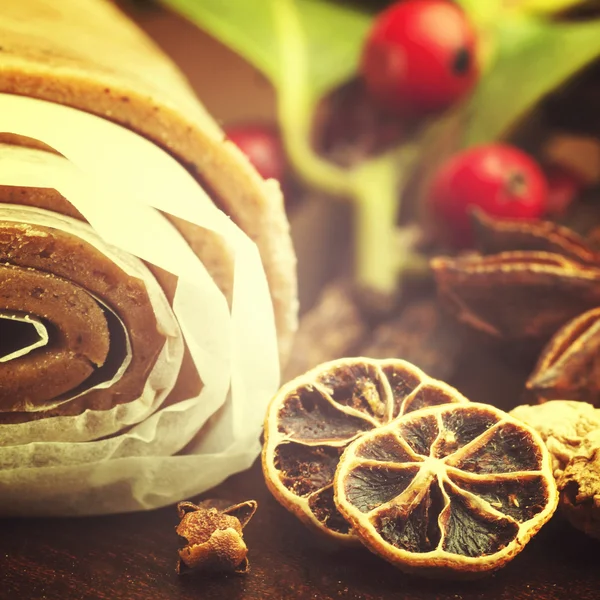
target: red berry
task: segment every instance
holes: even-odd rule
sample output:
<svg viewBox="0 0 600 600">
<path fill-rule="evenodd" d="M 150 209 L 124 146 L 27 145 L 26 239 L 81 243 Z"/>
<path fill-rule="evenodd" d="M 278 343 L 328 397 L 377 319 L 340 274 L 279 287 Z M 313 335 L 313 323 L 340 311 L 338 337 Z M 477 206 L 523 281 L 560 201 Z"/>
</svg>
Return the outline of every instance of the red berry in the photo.
<svg viewBox="0 0 600 600">
<path fill-rule="evenodd" d="M 286 168 L 286 163 L 284 151 L 280 137 L 273 128 L 263 125 L 241 125 L 226 129 L 226 136 L 241 149 L 261 176 L 265 179 L 275 179 L 281 182 L 284 176 Z"/>
<path fill-rule="evenodd" d="M 493 144 L 471 148 L 452 157 L 434 174 L 429 191 L 429 205 L 436 219 L 446 234 L 447 239 L 456 246 L 463 247 L 471 244 L 471 230 L 469 214 L 469 207 L 478 206 L 492 216 L 508 218 L 533 219 L 540 218 L 547 209 L 547 185 L 543 172 L 533 158 L 515 147 L 499 144 Z"/>
<path fill-rule="evenodd" d="M 476 51 L 476 35 L 463 11 L 453 3 L 443 0 L 406 0 L 392 5 L 377 17 L 366 41 L 363 53 L 361 69 L 369 92 L 385 107 L 394 111 L 422 114 L 447 108 L 468 93 L 476 82 L 478 75 Z"/>
<path fill-rule="evenodd" d="M 580 177 L 571 170 L 560 165 L 551 165 L 546 171 L 546 175 L 548 184 L 548 191 L 547 212 L 554 216 L 563 216 L 578 194 L 585 186 Z"/>
</svg>

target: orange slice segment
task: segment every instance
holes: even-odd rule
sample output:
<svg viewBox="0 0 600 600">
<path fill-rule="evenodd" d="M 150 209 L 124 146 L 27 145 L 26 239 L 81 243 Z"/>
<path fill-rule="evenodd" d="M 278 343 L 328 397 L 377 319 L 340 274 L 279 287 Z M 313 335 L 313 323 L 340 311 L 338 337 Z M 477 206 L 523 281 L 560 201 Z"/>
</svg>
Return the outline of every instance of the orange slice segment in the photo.
<svg viewBox="0 0 600 600">
<path fill-rule="evenodd" d="M 359 538 L 369 549 L 403 570 L 431 576 L 470 577 L 498 569 L 512 559 L 551 516 L 556 508 L 558 496 L 553 476 L 550 457 L 542 440 L 535 431 L 496 408 L 476 403 L 440 405 L 410 413 L 381 428 L 372 430 L 349 444 L 340 459 L 334 479 L 334 498 L 337 508 Z"/>
<path fill-rule="evenodd" d="M 447 385 L 430 378 L 417 368 L 401 360 L 375 360 L 364 358 L 351 358 L 326 363 L 286 384 L 270 403 L 265 422 L 265 440 L 262 457 L 264 474 L 267 485 L 277 500 L 304 522 L 329 536 L 342 541 L 357 541 L 349 526 L 334 504 L 333 480 L 340 456 L 348 444 L 368 432 L 380 429 L 395 418 L 422 408 L 447 403 L 465 403 L 466 399 Z M 400 463 L 419 461 L 418 449 L 394 434 L 384 438 L 375 452 L 364 456 L 366 460 Z M 390 482 L 388 495 L 397 489 Z M 418 445 L 416 432 L 412 443 Z"/>
</svg>

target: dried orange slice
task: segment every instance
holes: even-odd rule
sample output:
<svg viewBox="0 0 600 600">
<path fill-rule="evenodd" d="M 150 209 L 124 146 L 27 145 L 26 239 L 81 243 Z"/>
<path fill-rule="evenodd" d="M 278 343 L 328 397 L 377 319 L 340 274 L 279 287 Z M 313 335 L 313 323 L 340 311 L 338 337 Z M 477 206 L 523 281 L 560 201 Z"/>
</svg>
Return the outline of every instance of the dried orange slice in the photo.
<svg viewBox="0 0 600 600">
<path fill-rule="evenodd" d="M 467 577 L 495 570 L 511 560 L 550 517 L 556 508 L 558 497 L 549 454 L 542 440 L 534 430 L 494 407 L 475 403 L 439 406 L 418 411 L 397 420 L 386 427 L 367 433 L 348 446 L 340 460 L 334 483 L 336 505 L 356 534 L 369 549 L 403 570 L 431 576 Z"/>
<path fill-rule="evenodd" d="M 273 399 L 268 409 L 265 424 L 265 440 L 262 457 L 264 475 L 268 487 L 278 501 L 307 524 L 328 535 L 342 541 L 356 541 L 349 526 L 336 509 L 333 498 L 333 478 L 340 456 L 348 444 L 364 433 L 382 427 L 397 417 L 425 407 L 446 403 L 467 402 L 457 391 L 443 383 L 430 378 L 417 368 L 401 360 L 375 360 L 364 358 L 351 358 L 326 363 L 287 383 Z"/>
</svg>

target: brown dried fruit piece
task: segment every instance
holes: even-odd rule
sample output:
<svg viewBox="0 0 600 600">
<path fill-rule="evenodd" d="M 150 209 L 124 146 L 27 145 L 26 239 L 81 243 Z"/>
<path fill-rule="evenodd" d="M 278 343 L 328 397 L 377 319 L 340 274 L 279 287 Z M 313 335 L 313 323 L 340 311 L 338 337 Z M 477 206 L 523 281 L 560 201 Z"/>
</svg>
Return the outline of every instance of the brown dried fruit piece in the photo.
<svg viewBox="0 0 600 600">
<path fill-rule="evenodd" d="M 56 416 L 77 415 L 88 409 L 103 410 L 140 397 L 146 385 L 148 375 L 165 343 L 165 334 L 159 330 L 155 314 L 144 283 L 137 277 L 126 272 L 91 243 L 75 235 L 51 227 L 10 221 L 0 221 L 0 312 L 18 311 L 43 321 L 49 332 L 48 343 L 32 352 L 0 364 L 0 423 L 15 423 Z M 125 360 L 127 338 L 131 346 L 131 361 L 124 375 L 111 385 L 102 387 L 99 383 L 109 380 Z M 11 336 L 5 319 L 0 319 L 0 338 Z"/>
<path fill-rule="evenodd" d="M 536 368 L 526 386 L 541 400 L 560 399 L 586 400 L 600 405 L 600 362 L 598 358 L 600 343 L 600 255 L 588 246 L 584 240 L 566 228 L 550 223 L 495 219 L 476 211 L 474 218 L 481 242 L 482 251 L 492 255 L 470 255 L 462 257 L 433 259 L 432 265 L 442 301 L 454 312 L 458 319 L 474 328 L 501 339 L 512 341 L 533 341 L 540 348 L 546 343 Z"/>
<path fill-rule="evenodd" d="M 457 391 L 443 383 L 430 378 L 417 368 L 404 361 L 395 359 L 379 360 L 363 358 L 347 358 L 323 364 L 286 384 L 273 399 L 267 412 L 265 424 L 265 440 L 262 457 L 264 475 L 268 487 L 278 501 L 305 523 L 337 540 L 351 542 L 356 541 L 349 526 L 336 509 L 333 499 L 333 478 L 340 456 L 348 444 L 365 432 L 380 428 L 400 416 L 422 408 L 440 404 L 467 402 Z"/>
<path fill-rule="evenodd" d="M 336 505 L 365 546 L 404 571 L 435 577 L 468 578 L 498 569 L 512 559 L 551 516 L 556 508 L 558 497 L 549 454 L 540 437 L 534 430 L 494 407 L 473 403 L 436 406 L 407 415 L 382 428 L 364 435 L 349 446 L 341 457 L 334 481 Z"/>
<path fill-rule="evenodd" d="M 585 402 L 556 400 L 538 405 L 521 405 L 510 411 L 510 415 L 532 427 L 539 433 L 546 445 L 552 457 L 553 463 L 553 474 L 557 480 L 561 477 L 566 467 L 577 452 L 583 440 L 587 435 L 600 427 L 600 410 Z"/>
<path fill-rule="evenodd" d="M 249 567 L 247 552 L 247 547 L 243 539 L 242 530 L 256 511 L 257 505 L 256 501 L 248 501 L 227 508 L 221 511 L 214 507 L 198 506 L 190 502 L 180 502 L 177 507 L 181 521 L 176 530 L 177 534 L 186 540 L 186 545 L 178 551 L 180 559 L 176 569 L 178 573 L 183 574 L 192 571 L 248 573 Z"/>
<path fill-rule="evenodd" d="M 572 525 L 592 537 L 600 540 L 600 428 L 588 434 L 583 440 L 577 451 L 565 469 L 558 483 L 561 492 L 560 499 L 560 505 L 563 512 Z"/>
<path fill-rule="evenodd" d="M 572 525 L 593 537 L 600 539 L 600 410 L 582 402 L 556 400 L 535 406 L 520 406 L 512 410 L 510 414 L 537 429 L 554 459 L 554 474 L 560 494 L 560 508 Z"/>
</svg>

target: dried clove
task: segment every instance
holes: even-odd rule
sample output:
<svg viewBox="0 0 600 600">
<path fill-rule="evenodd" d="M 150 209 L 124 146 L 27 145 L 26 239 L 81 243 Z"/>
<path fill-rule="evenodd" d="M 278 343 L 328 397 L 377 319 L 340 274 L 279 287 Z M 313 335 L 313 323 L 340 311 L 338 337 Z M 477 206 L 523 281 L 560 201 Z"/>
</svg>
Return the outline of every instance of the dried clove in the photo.
<svg viewBox="0 0 600 600">
<path fill-rule="evenodd" d="M 193 571 L 216 572 L 232 572 L 238 574 L 245 574 L 249 571 L 248 550 L 243 538 L 243 529 L 256 511 L 257 501 L 252 500 L 225 508 L 222 512 L 213 506 L 199 506 L 189 502 L 180 502 L 177 506 L 180 522 L 176 529 L 177 534 L 186 541 L 185 547 L 179 549 L 179 561 L 177 567 L 177 574 L 183 574 Z"/>
</svg>

